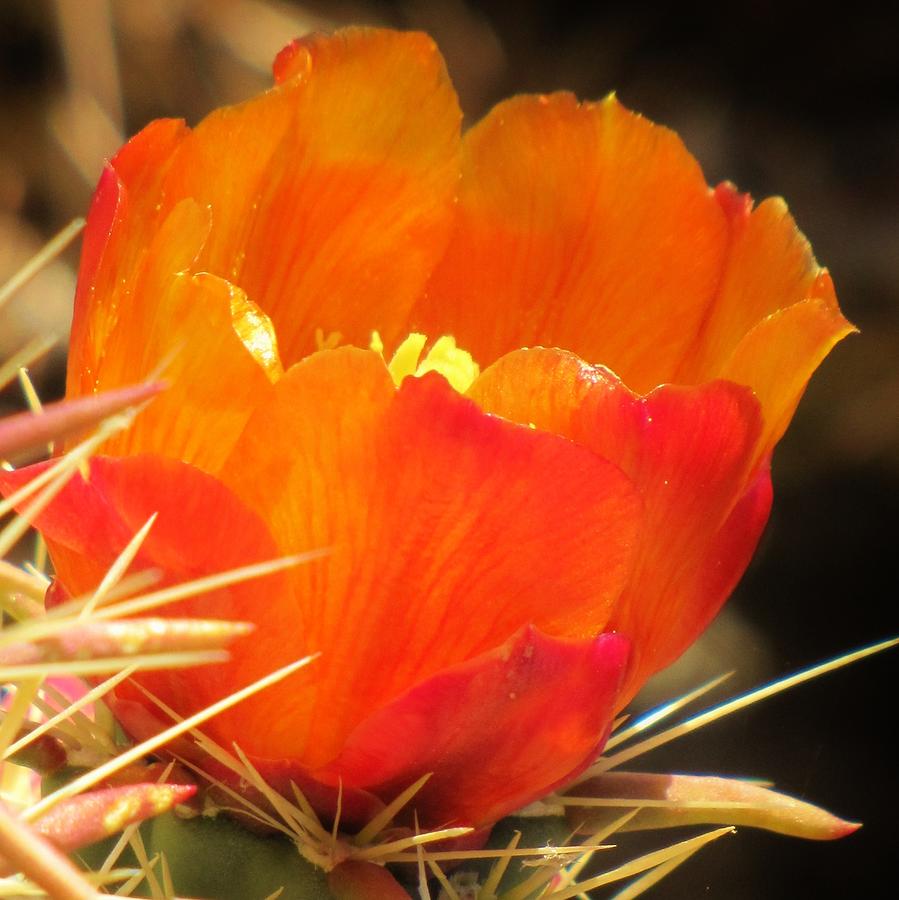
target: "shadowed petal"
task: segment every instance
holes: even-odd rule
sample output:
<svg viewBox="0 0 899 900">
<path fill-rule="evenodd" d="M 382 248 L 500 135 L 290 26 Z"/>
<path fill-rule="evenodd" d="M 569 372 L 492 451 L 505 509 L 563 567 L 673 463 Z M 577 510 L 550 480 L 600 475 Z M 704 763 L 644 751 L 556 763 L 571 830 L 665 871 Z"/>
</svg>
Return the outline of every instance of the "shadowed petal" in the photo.
<svg viewBox="0 0 899 900">
<path fill-rule="evenodd" d="M 528 626 L 501 647 L 431 677 L 367 719 L 350 736 L 341 755 L 327 770 L 332 779 L 343 778 L 347 783 L 373 787 L 380 796 L 391 796 L 430 771 L 435 773 L 411 802 L 424 823 L 486 825 L 542 796 L 596 758 L 607 736 L 628 656 L 628 642 L 615 634 L 571 643 L 551 638 Z"/>
<path fill-rule="evenodd" d="M 695 612 L 695 620 L 686 619 L 674 624 L 668 636 L 659 638 L 666 643 L 652 667 L 653 671 L 678 657 L 709 624 L 737 585 L 752 557 L 769 517 L 773 496 L 770 469 L 770 460 L 766 458 L 762 462 L 723 524 L 709 541 L 697 566 L 689 575 L 693 583 L 684 585 L 684 591 L 692 591 L 695 605 L 690 608 Z M 640 686 L 635 684 L 631 693 L 635 692 Z M 636 610 L 632 610 L 630 615 L 636 615 Z"/>
</svg>

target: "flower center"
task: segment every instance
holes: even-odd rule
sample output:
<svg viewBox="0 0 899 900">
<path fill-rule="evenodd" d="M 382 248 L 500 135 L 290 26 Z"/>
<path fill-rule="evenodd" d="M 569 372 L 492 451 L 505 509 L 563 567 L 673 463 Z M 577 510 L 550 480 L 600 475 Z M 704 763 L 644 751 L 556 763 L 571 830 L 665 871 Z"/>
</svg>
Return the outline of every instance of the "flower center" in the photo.
<svg viewBox="0 0 899 900">
<path fill-rule="evenodd" d="M 431 346 L 422 359 L 422 354 L 428 341 L 427 335 L 414 332 L 407 336 L 397 348 L 387 366 L 394 383 L 399 386 L 406 377 L 420 377 L 429 372 L 434 371 L 442 375 L 457 392 L 465 393 L 480 373 L 478 365 L 466 350 L 457 347 L 454 337 L 447 335 L 439 337 Z M 383 355 L 383 343 L 377 331 L 372 333 L 370 348 Z"/>
</svg>

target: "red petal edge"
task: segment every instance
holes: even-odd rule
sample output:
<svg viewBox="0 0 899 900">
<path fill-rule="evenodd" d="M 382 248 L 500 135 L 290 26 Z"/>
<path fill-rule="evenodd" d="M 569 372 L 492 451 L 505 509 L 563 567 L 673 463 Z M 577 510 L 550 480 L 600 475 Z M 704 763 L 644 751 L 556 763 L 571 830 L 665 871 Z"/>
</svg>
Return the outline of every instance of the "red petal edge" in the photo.
<svg viewBox="0 0 899 900">
<path fill-rule="evenodd" d="M 412 802 L 421 822 L 432 826 L 452 822 L 484 826 L 550 792 L 593 761 L 605 742 L 629 657 L 629 642 L 619 635 L 605 634 L 588 640 L 566 641 L 546 636 L 529 625 L 498 648 L 428 679 L 368 718 L 351 736 L 339 758 L 318 776 L 366 788 L 387 800 L 426 773 L 435 773 Z"/>
<path fill-rule="evenodd" d="M 161 570 L 163 584 L 173 584 L 206 575 L 277 558 L 280 554 L 264 523 L 215 479 L 182 462 L 147 455 L 124 458 L 93 457 L 87 480 L 77 473 L 35 521 L 47 539 L 62 587 L 54 590 L 54 599 L 63 594 L 79 595 L 95 587 L 117 555 L 153 513 L 159 513 L 132 566 L 132 571 Z M 258 654 L 234 653 L 230 662 L 186 670 L 144 672 L 134 677 L 184 717 L 300 656 L 294 613 L 282 573 L 275 573 L 169 604 L 163 611 L 166 616 L 226 618 L 266 625 L 252 640 Z M 228 746 L 238 730 L 243 709 L 234 708 L 209 721 L 207 734 Z M 12 472 L 0 472 L 0 493 L 9 494 L 45 469 L 47 462 Z M 127 682 L 117 689 L 117 696 L 149 707 L 149 701 Z M 280 603 L 259 604 L 260 596 L 284 598 Z M 265 703 L 264 695 L 245 702 Z"/>
</svg>

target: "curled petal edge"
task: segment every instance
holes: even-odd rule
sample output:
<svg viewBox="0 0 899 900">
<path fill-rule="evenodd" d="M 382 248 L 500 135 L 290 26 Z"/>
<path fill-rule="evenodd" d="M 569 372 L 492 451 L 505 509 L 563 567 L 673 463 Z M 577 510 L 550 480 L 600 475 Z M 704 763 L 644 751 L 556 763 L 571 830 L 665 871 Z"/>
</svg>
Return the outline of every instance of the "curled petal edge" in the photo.
<svg viewBox="0 0 899 900">
<path fill-rule="evenodd" d="M 540 797 L 578 773 L 595 759 L 605 742 L 629 658 L 630 644 L 622 635 L 606 634 L 583 640 L 564 640 L 548 636 L 527 625 L 500 647 L 434 675 L 369 717 L 351 734 L 338 758 L 315 776 L 360 786 L 388 798 L 429 772 L 435 773 L 411 802 L 423 822 L 485 826 Z"/>
</svg>

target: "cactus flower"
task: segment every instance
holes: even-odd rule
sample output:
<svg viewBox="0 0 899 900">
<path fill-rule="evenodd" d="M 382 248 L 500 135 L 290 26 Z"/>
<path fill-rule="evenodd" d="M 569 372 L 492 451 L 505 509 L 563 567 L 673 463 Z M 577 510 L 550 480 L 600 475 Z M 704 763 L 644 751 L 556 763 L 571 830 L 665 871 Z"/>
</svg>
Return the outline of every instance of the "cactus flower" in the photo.
<svg viewBox="0 0 899 900">
<path fill-rule="evenodd" d="M 425 34 L 350 28 L 294 41 L 274 61 L 275 87 L 242 104 L 217 110 L 192 129 L 175 119 L 152 122 L 118 152 L 100 178 L 87 223 L 72 326 L 67 393 L 73 399 L 139 382 L 162 371 L 169 385 L 126 431 L 114 436 L 39 518 L 61 586 L 73 596 L 91 590 L 137 529 L 158 512 L 133 568 L 157 568 L 170 583 L 307 550 L 327 551 L 306 565 L 179 602 L 165 615 L 251 621 L 255 632 L 234 645 L 230 662 L 186 670 L 141 673 L 135 679 L 182 717 L 308 652 L 317 662 L 208 722 L 204 730 L 226 748 L 236 743 L 273 786 L 289 793 L 292 778 L 326 814 L 340 790 L 350 822 L 432 772 L 413 804 L 422 824 L 487 826 L 577 775 L 600 753 L 614 716 L 651 675 L 677 658 L 707 625 L 740 579 L 771 507 L 769 460 L 814 369 L 851 327 L 840 313 L 831 283 L 779 198 L 755 205 L 728 183 L 712 189 L 678 137 L 609 99 L 583 104 L 567 93 L 510 98 L 462 135 L 459 105 L 438 50 Z M 112 701 L 123 726 L 140 739 L 169 723 L 143 691 L 125 683 Z M 42 470 L 40 464 L 0 475 L 6 494 Z"/>
</svg>

